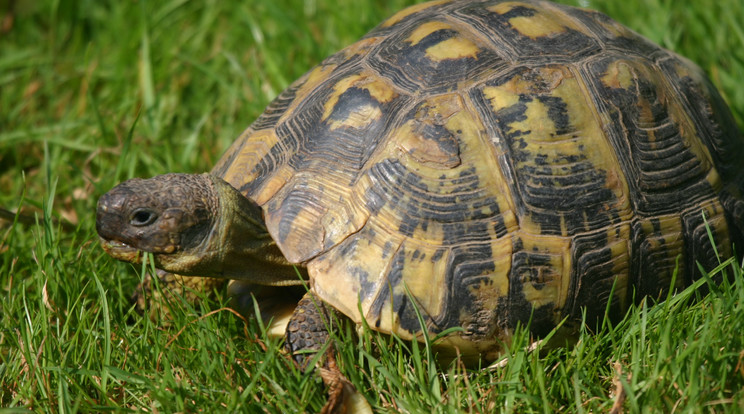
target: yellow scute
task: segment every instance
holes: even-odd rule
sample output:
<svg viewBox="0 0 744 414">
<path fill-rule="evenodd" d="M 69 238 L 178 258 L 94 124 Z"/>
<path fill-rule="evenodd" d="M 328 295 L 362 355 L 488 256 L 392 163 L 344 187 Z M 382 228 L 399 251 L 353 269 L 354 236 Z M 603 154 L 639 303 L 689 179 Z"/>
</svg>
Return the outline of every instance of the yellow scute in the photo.
<svg viewBox="0 0 744 414">
<path fill-rule="evenodd" d="M 626 63 L 622 61 L 618 61 L 610 64 L 601 80 L 605 86 L 615 89 L 628 89 L 632 86 L 635 75 Z"/>
<path fill-rule="evenodd" d="M 380 119 L 382 116 L 381 110 L 376 106 L 368 105 L 364 105 L 353 110 L 346 119 L 338 121 L 333 121 L 329 124 L 332 131 L 342 127 L 346 127 L 356 129 L 362 129 L 366 127 L 376 120 Z"/>
<path fill-rule="evenodd" d="M 225 169 L 225 174 L 222 178 L 236 188 L 239 188 L 246 183 L 251 182 L 256 179 L 256 174 L 252 172 L 256 164 L 269 153 L 274 146 L 278 144 L 279 140 L 273 130 L 269 130 L 255 131 L 249 128 L 230 148 L 227 153 L 237 153 L 237 155 L 229 167 Z"/>
<path fill-rule="evenodd" d="M 450 59 L 472 58 L 476 58 L 480 48 L 467 38 L 457 36 L 459 37 L 454 37 L 427 48 L 426 53 L 427 57 L 434 61 L 440 61 Z"/>
<path fill-rule="evenodd" d="M 482 90 L 485 97 L 489 100 L 491 107 L 494 112 L 498 112 L 499 110 L 513 106 L 519 102 L 519 95 L 507 90 L 505 90 L 500 87 L 486 87 Z"/>
<path fill-rule="evenodd" d="M 480 284 L 470 287 L 470 292 L 483 309 L 496 309 L 500 301 L 508 297 L 509 291 L 509 276 L 511 269 L 511 265 L 513 241 L 511 235 L 507 235 L 500 239 L 496 239 L 491 243 L 492 257 L 494 261 L 494 271 L 487 278 L 482 280 Z M 468 317 L 472 319 L 473 315 L 466 315 Z"/>
<path fill-rule="evenodd" d="M 515 17 L 509 20 L 512 27 L 523 35 L 535 39 L 546 36 L 559 34 L 564 32 L 568 29 L 554 20 L 549 16 L 540 13 L 529 17 L 522 17 L 524 16 Z"/>
<path fill-rule="evenodd" d="M 268 179 L 264 183 L 255 193 L 252 198 L 258 205 L 262 206 L 272 198 L 291 178 L 295 174 L 295 170 L 289 166 L 285 165 L 279 169 Z"/>
<path fill-rule="evenodd" d="M 535 39 L 542 37 L 557 35 L 565 32 L 569 29 L 585 32 L 584 30 L 573 22 L 556 13 L 552 13 L 546 9 L 540 10 L 536 9 L 528 4 L 516 2 L 505 2 L 488 8 L 488 10 L 502 15 L 517 7 L 524 7 L 536 11 L 532 16 L 517 16 L 508 20 L 513 29 L 525 36 Z"/>
<path fill-rule="evenodd" d="M 535 235 L 519 231 L 516 236 L 521 240 L 524 252 L 538 252 L 549 259 L 547 266 L 541 267 L 537 273 L 538 280 L 533 281 L 540 284 L 540 289 L 536 288 L 532 280 L 523 280 L 522 285 L 524 298 L 535 307 L 538 307 L 553 303 L 555 309 L 561 309 L 565 306 L 569 291 L 571 266 L 571 238 L 564 237 Z"/>
<path fill-rule="evenodd" d="M 423 24 L 416 28 L 410 35 L 406 41 L 410 43 L 413 46 L 419 43 L 423 39 L 429 35 L 437 31 L 442 30 L 452 30 L 452 27 L 448 24 L 443 22 L 437 21 L 431 21 Z"/>
<path fill-rule="evenodd" d="M 438 5 L 449 3 L 452 0 L 440 0 L 436 1 L 427 2 L 411 6 L 398 12 L 385 21 L 381 26 L 384 27 L 389 27 L 399 22 L 405 18 L 411 15 L 419 12 L 428 8 Z"/>
<path fill-rule="evenodd" d="M 333 92 L 324 106 L 323 121 L 327 120 L 330 116 L 338 103 L 340 96 L 350 88 L 354 88 L 365 89 L 370 93 L 370 97 L 374 99 L 377 103 L 382 104 L 389 102 L 398 96 L 391 86 L 378 77 L 368 74 L 362 73 L 358 73 L 342 79 L 335 84 Z M 339 127 L 344 126 L 355 128 L 363 128 L 382 116 L 382 112 L 374 102 L 369 102 L 369 104 L 361 106 L 352 111 L 348 118 L 344 120 L 334 121 L 331 126 L 331 130 Z"/>
</svg>

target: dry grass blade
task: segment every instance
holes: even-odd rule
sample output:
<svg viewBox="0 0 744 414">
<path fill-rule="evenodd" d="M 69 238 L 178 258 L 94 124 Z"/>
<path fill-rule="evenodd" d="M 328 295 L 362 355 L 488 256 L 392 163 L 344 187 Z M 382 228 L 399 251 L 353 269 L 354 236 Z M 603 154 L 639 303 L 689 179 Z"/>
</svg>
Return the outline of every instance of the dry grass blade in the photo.
<svg viewBox="0 0 744 414">
<path fill-rule="evenodd" d="M 614 370 L 613 383 L 614 402 L 609 414 L 621 414 L 624 412 L 623 405 L 627 397 L 623 383 L 621 379 L 623 375 L 622 365 L 618 362 L 615 362 L 613 365 Z M 629 373 L 626 381 L 630 379 Z"/>
</svg>

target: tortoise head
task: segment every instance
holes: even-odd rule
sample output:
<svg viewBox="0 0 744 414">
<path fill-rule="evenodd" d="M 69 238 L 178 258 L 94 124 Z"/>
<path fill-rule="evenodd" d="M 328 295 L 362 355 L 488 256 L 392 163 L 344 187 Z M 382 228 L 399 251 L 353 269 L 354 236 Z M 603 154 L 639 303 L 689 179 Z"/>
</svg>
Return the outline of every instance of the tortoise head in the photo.
<svg viewBox="0 0 744 414">
<path fill-rule="evenodd" d="M 166 174 L 148 179 L 131 179 L 117 186 L 100 198 L 98 203 L 96 227 L 104 250 L 116 259 L 140 264 L 144 253 L 152 253 L 156 267 L 176 274 L 243 279 L 256 283 L 276 285 L 299 282 L 295 272 L 287 272 L 289 265 L 270 236 L 264 224 L 261 208 L 223 180 L 209 174 Z"/>
</svg>

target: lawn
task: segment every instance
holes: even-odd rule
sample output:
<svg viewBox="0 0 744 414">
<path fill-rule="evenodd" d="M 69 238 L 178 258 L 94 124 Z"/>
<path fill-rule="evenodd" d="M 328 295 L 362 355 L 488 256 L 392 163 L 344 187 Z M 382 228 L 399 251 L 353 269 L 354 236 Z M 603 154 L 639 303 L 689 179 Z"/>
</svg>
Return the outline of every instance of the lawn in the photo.
<svg viewBox="0 0 744 414">
<path fill-rule="evenodd" d="M 128 297 L 146 269 L 110 260 L 98 246 L 94 218 L 96 199 L 121 180 L 170 172 L 207 172 L 234 139 L 282 89 L 323 58 L 355 40 L 410 1 L 248 0 L 138 0 L 0 0 L 0 208 L 23 212 L 19 218 L 0 216 L 0 408 L 0 412 L 100 412 L 105 411 L 198 412 L 318 412 L 326 399 L 318 376 L 298 371 L 279 350 L 280 340 L 269 338 L 255 320 L 245 322 L 223 308 L 224 297 L 195 308 L 175 303 L 171 327 L 139 317 L 132 309 Z M 426 347 L 371 333 L 357 337 L 342 331 L 339 365 L 376 410 L 392 412 L 605 412 L 621 399 L 626 412 L 744 412 L 744 276 L 734 259 L 724 258 L 714 274 L 725 272 L 732 279 L 703 298 L 691 288 L 660 305 L 635 308 L 625 320 L 594 335 L 582 334 L 576 346 L 533 353 L 525 333 L 517 334 L 505 362 L 494 369 L 467 371 L 458 364 L 439 366 Z M 694 60 L 705 70 L 727 100 L 740 127 L 744 127 L 744 5 L 741 0 L 699 1 L 695 0 L 577 0 L 569 3 L 597 8 L 653 40 Z"/>
</svg>

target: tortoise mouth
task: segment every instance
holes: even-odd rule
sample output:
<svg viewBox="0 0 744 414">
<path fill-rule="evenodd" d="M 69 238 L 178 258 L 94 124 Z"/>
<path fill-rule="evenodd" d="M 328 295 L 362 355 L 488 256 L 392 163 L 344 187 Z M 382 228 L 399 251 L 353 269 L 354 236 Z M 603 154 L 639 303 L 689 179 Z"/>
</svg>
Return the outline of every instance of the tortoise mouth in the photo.
<svg viewBox="0 0 744 414">
<path fill-rule="evenodd" d="M 100 243 L 104 251 L 115 259 L 128 262 L 137 263 L 141 261 L 141 256 L 145 252 L 126 243 L 117 240 L 107 239 L 100 237 Z"/>
</svg>

